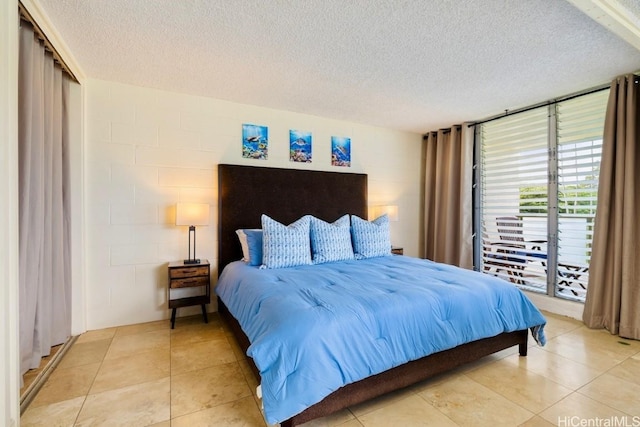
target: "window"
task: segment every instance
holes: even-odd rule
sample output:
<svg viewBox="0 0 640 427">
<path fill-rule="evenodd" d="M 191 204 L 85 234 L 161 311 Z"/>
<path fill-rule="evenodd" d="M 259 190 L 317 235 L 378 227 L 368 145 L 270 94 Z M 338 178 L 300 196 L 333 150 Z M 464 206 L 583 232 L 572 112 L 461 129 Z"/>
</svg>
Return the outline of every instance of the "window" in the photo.
<svg viewBox="0 0 640 427">
<path fill-rule="evenodd" d="M 481 124 L 478 129 L 480 181 L 479 204 L 479 237 L 480 269 L 514 283 L 521 288 L 566 298 L 584 301 L 587 286 L 592 234 L 595 211 L 604 119 L 608 94 L 605 90 L 523 112 Z"/>
<path fill-rule="evenodd" d="M 557 271 L 557 281 L 556 292 L 559 296 L 584 301 L 588 279 L 588 268 L 590 260 L 594 221 L 597 201 L 598 182 L 602 149 L 602 139 L 608 94 L 608 90 L 557 104 L 557 192 L 558 196 Z"/>
<path fill-rule="evenodd" d="M 481 126 L 482 192 L 482 206 L 483 266 L 485 271 L 496 275 L 526 288 L 546 290 L 546 273 L 540 257 L 544 250 L 543 246 L 547 239 L 547 227 L 548 205 L 547 201 L 548 173 L 548 115 L 545 107 L 482 124 Z"/>
</svg>

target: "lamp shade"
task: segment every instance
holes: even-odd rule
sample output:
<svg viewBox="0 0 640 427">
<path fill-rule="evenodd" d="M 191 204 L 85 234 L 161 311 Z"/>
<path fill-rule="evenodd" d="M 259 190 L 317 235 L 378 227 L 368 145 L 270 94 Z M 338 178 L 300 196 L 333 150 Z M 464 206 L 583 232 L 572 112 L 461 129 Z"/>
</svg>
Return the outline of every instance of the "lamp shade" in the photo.
<svg viewBox="0 0 640 427">
<path fill-rule="evenodd" d="M 372 206 L 370 209 L 370 214 L 373 220 L 374 219 L 384 214 L 387 214 L 389 221 L 394 222 L 398 221 L 398 205 L 381 205 L 379 206 Z"/>
<path fill-rule="evenodd" d="M 210 206 L 209 204 L 195 203 L 176 203 L 176 225 L 196 226 L 209 225 L 209 216 Z"/>
</svg>

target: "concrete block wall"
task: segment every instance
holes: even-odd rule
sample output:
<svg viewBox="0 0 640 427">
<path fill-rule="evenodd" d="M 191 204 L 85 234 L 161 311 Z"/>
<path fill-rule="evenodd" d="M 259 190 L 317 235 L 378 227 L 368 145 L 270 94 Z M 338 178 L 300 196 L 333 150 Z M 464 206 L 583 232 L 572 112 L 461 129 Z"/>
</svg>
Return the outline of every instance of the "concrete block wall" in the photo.
<svg viewBox="0 0 640 427">
<path fill-rule="evenodd" d="M 371 205 L 394 204 L 399 206 L 399 221 L 391 224 L 392 242 L 405 248 L 405 254 L 418 256 L 418 245 L 421 135 L 297 113 L 264 108 L 191 95 L 174 93 L 98 80 L 88 80 L 85 84 L 85 221 L 86 277 L 85 290 L 87 330 L 169 318 L 167 299 L 167 262 L 187 258 L 187 227 L 175 227 L 175 203 L 180 202 L 210 203 L 210 226 L 197 227 L 197 256 L 211 260 L 213 285 L 217 276 L 217 163 L 226 163 L 273 167 L 365 173 L 369 174 L 369 201 Z M 267 160 L 242 159 L 241 154 L 242 123 L 269 126 L 269 156 Z M 313 163 L 289 162 L 289 133 L 291 129 L 311 131 L 313 140 Z M 330 164 L 330 136 L 349 136 L 352 141 L 352 168 L 335 167 Z M 180 309 L 179 315 L 196 314 L 198 307 Z"/>
</svg>

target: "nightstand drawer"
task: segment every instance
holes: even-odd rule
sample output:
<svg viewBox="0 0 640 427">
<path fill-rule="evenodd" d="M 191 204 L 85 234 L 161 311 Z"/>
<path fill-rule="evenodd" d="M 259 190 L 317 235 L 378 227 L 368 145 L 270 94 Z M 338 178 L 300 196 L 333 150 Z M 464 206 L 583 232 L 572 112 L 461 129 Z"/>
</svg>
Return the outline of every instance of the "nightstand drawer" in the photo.
<svg viewBox="0 0 640 427">
<path fill-rule="evenodd" d="M 200 264 L 192 264 L 182 261 L 170 262 L 168 265 L 168 308 L 172 309 L 171 320 L 171 328 L 175 328 L 175 323 L 176 313 L 178 308 L 196 305 L 200 305 L 205 323 L 208 323 L 206 304 L 210 304 L 210 264 L 206 259 L 202 259 Z"/>
<path fill-rule="evenodd" d="M 171 280 L 170 285 L 171 288 L 179 288 L 190 287 L 205 286 L 209 285 L 209 276 L 203 277 L 192 277 L 176 279 Z"/>
<path fill-rule="evenodd" d="M 209 276 L 209 266 L 195 266 L 191 267 L 171 268 L 169 270 L 169 275 L 171 279 L 180 278 L 192 277 L 197 276 Z"/>
</svg>

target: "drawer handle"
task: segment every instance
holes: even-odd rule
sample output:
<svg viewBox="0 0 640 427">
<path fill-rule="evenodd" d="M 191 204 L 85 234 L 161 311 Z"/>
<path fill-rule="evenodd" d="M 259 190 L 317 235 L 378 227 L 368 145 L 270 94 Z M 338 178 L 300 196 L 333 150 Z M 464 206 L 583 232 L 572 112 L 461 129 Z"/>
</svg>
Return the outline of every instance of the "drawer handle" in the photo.
<svg viewBox="0 0 640 427">
<path fill-rule="evenodd" d="M 194 284 L 199 282 L 196 280 L 192 280 L 190 281 L 184 281 L 183 284 L 188 285 Z"/>
</svg>

